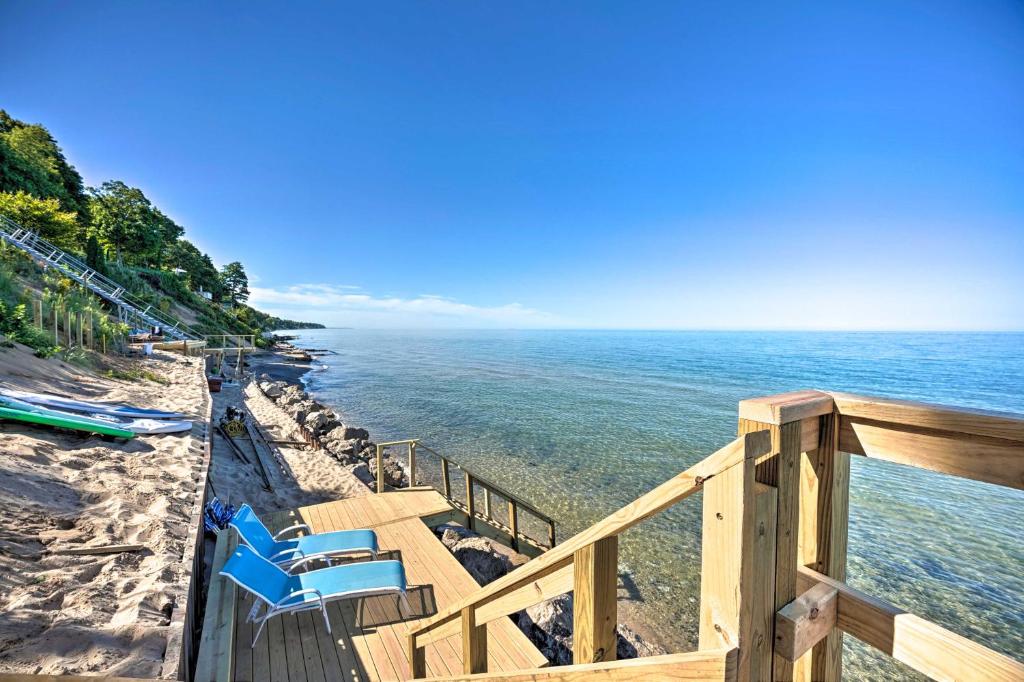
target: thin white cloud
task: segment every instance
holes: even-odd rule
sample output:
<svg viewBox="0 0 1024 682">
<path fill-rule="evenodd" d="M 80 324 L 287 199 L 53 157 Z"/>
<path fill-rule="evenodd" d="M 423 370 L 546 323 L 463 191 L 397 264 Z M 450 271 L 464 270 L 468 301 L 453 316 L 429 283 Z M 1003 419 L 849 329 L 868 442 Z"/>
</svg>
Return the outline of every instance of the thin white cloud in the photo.
<svg viewBox="0 0 1024 682">
<path fill-rule="evenodd" d="M 529 327 L 548 326 L 556 323 L 556 318 L 550 314 L 515 303 L 493 306 L 480 306 L 463 303 L 449 297 L 432 294 L 421 294 L 411 298 L 392 296 L 376 296 L 358 291 L 358 287 L 321 284 L 300 284 L 281 289 L 251 286 L 249 302 L 257 308 L 284 317 L 295 319 L 302 316 L 309 320 L 327 324 L 401 326 L 470 326 L 476 324 L 491 326 Z"/>
</svg>

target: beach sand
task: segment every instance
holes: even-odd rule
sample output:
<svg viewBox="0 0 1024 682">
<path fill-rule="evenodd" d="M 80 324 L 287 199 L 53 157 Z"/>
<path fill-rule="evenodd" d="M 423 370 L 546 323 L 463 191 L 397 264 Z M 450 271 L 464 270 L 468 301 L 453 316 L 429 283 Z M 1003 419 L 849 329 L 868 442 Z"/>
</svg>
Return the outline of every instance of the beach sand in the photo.
<svg viewBox="0 0 1024 682">
<path fill-rule="evenodd" d="M 0 423 L 0 671 L 30 673 L 82 673 L 157 677 L 163 662 L 169 617 L 185 580 L 182 556 L 188 541 L 188 521 L 197 498 L 194 474 L 202 462 L 201 430 L 196 426 L 192 433 L 140 436 L 128 442 L 12 422 Z M 160 352 L 150 358 L 107 361 L 118 370 L 146 369 L 164 380 L 116 380 L 55 360 L 38 360 L 26 348 L 0 349 L 0 380 L 5 386 L 99 400 L 121 400 L 142 406 L 202 415 L 206 393 L 200 359 Z M 143 551 L 98 555 L 67 555 L 65 550 L 116 544 L 142 544 Z"/>
</svg>

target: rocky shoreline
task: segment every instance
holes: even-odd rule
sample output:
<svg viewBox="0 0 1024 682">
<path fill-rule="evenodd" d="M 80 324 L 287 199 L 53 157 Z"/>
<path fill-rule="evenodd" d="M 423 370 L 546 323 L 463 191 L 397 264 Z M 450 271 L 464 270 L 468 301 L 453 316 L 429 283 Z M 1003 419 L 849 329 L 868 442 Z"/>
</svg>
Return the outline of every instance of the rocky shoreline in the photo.
<svg viewBox="0 0 1024 682">
<path fill-rule="evenodd" d="M 376 485 L 376 447 L 367 429 L 346 424 L 334 409 L 315 400 L 298 384 L 274 378 L 270 373 L 260 373 L 255 383 L 263 394 L 291 417 L 304 432 L 312 445 L 324 451 L 371 489 Z M 431 530 L 482 587 L 526 562 L 527 558 L 464 527 L 453 523 L 447 523 Z M 509 616 L 548 659 L 552 665 L 566 665 L 572 663 L 572 628 L 573 594 L 567 593 Z M 624 659 L 664 654 L 666 650 L 646 641 L 628 625 L 618 624 L 617 658 Z M 383 462 L 385 482 L 393 488 L 408 485 L 408 477 L 400 462 L 385 452 Z M 294 373 L 289 372 L 288 379 L 297 378 Z M 273 370 L 267 363 L 264 368 Z"/>
</svg>

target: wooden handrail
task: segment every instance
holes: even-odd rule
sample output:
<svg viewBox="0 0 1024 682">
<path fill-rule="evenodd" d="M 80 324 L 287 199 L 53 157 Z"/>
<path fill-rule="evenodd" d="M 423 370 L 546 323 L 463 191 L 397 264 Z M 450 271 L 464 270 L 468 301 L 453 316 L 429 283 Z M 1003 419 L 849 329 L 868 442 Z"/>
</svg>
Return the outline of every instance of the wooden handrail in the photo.
<svg viewBox="0 0 1024 682">
<path fill-rule="evenodd" d="M 607 681 L 622 680 L 716 680 L 723 682 L 735 679 L 737 649 L 681 653 L 590 664 L 521 670 L 516 672 L 487 673 L 430 678 L 430 682 L 470 682 L 496 680 L 504 682 L 578 682 L 594 678 Z"/>
<path fill-rule="evenodd" d="M 483 605 L 511 594 L 528 583 L 539 580 L 570 564 L 576 552 L 600 540 L 618 535 L 646 519 L 676 504 L 700 490 L 704 482 L 748 457 L 757 457 L 768 453 L 771 446 L 767 432 L 757 432 L 740 437 L 688 469 L 542 555 L 457 602 L 438 614 L 419 623 L 410 630 L 411 649 L 418 649 L 431 642 L 452 635 L 452 630 L 442 627 L 458 619 L 464 608 L 480 609 Z M 516 601 L 517 607 L 503 614 L 504 609 L 495 609 L 487 615 L 496 618 L 522 608 L 522 601 Z M 477 625 L 487 622 L 477 615 Z"/>
<path fill-rule="evenodd" d="M 798 575 L 801 591 L 805 592 L 815 586 L 822 584 L 838 591 L 836 627 L 935 680 L 961 681 L 965 680 L 1010 681 L 1024 680 L 1024 664 L 883 601 L 854 589 L 844 583 L 807 568 L 801 568 Z"/>
</svg>

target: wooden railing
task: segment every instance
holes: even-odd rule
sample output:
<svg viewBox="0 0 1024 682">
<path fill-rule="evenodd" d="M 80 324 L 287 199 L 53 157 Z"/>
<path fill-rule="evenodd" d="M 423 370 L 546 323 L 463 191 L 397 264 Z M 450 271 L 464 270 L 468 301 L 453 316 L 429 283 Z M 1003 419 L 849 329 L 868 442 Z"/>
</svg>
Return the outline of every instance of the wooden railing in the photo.
<svg viewBox="0 0 1024 682">
<path fill-rule="evenodd" d="M 1023 680 L 1024 664 L 852 588 L 845 583 L 850 454 L 879 459 L 1020 489 L 1024 487 L 1024 417 L 814 391 L 803 391 L 742 401 L 739 407 L 739 437 L 709 457 L 548 552 L 439 613 L 412 626 L 407 647 L 414 677 L 425 676 L 425 645 L 455 635 L 461 635 L 465 675 L 486 673 L 487 623 L 569 591 L 574 591 L 573 665 L 551 679 L 573 679 L 574 670 L 615 659 L 618 535 L 703 489 L 702 555 L 699 650 L 706 653 L 734 652 L 736 666 L 714 679 L 830 681 L 842 679 L 842 633 L 846 633 L 937 680 Z M 605 670 L 606 679 L 644 676 L 644 662 L 637 662 L 622 675 Z"/>
<path fill-rule="evenodd" d="M 416 438 L 376 444 L 376 465 L 377 469 L 376 488 L 378 493 L 385 492 L 385 478 L 379 473 L 383 471 L 384 452 L 387 448 L 405 446 L 407 450 L 409 486 L 416 486 L 420 480 L 419 474 L 422 470 L 418 454 L 422 450 L 437 458 L 440 476 L 438 490 L 452 506 L 465 513 L 468 527 L 472 530 L 485 530 L 479 526 L 481 522 L 494 529 L 507 538 L 513 549 L 535 555 L 554 547 L 556 543 L 555 520 L 518 496 L 475 474 L 463 465 L 440 454 Z M 546 530 L 546 543 L 530 536 L 524 530 L 520 518 L 524 512 L 535 518 Z M 503 523 L 495 513 L 496 509 L 495 498 L 503 500 L 507 510 L 507 523 Z M 465 502 L 461 501 L 452 492 L 461 482 L 465 493 Z M 461 480 L 453 483 L 452 468 L 458 468 L 462 473 Z M 479 487 L 481 495 L 476 494 Z"/>
</svg>

